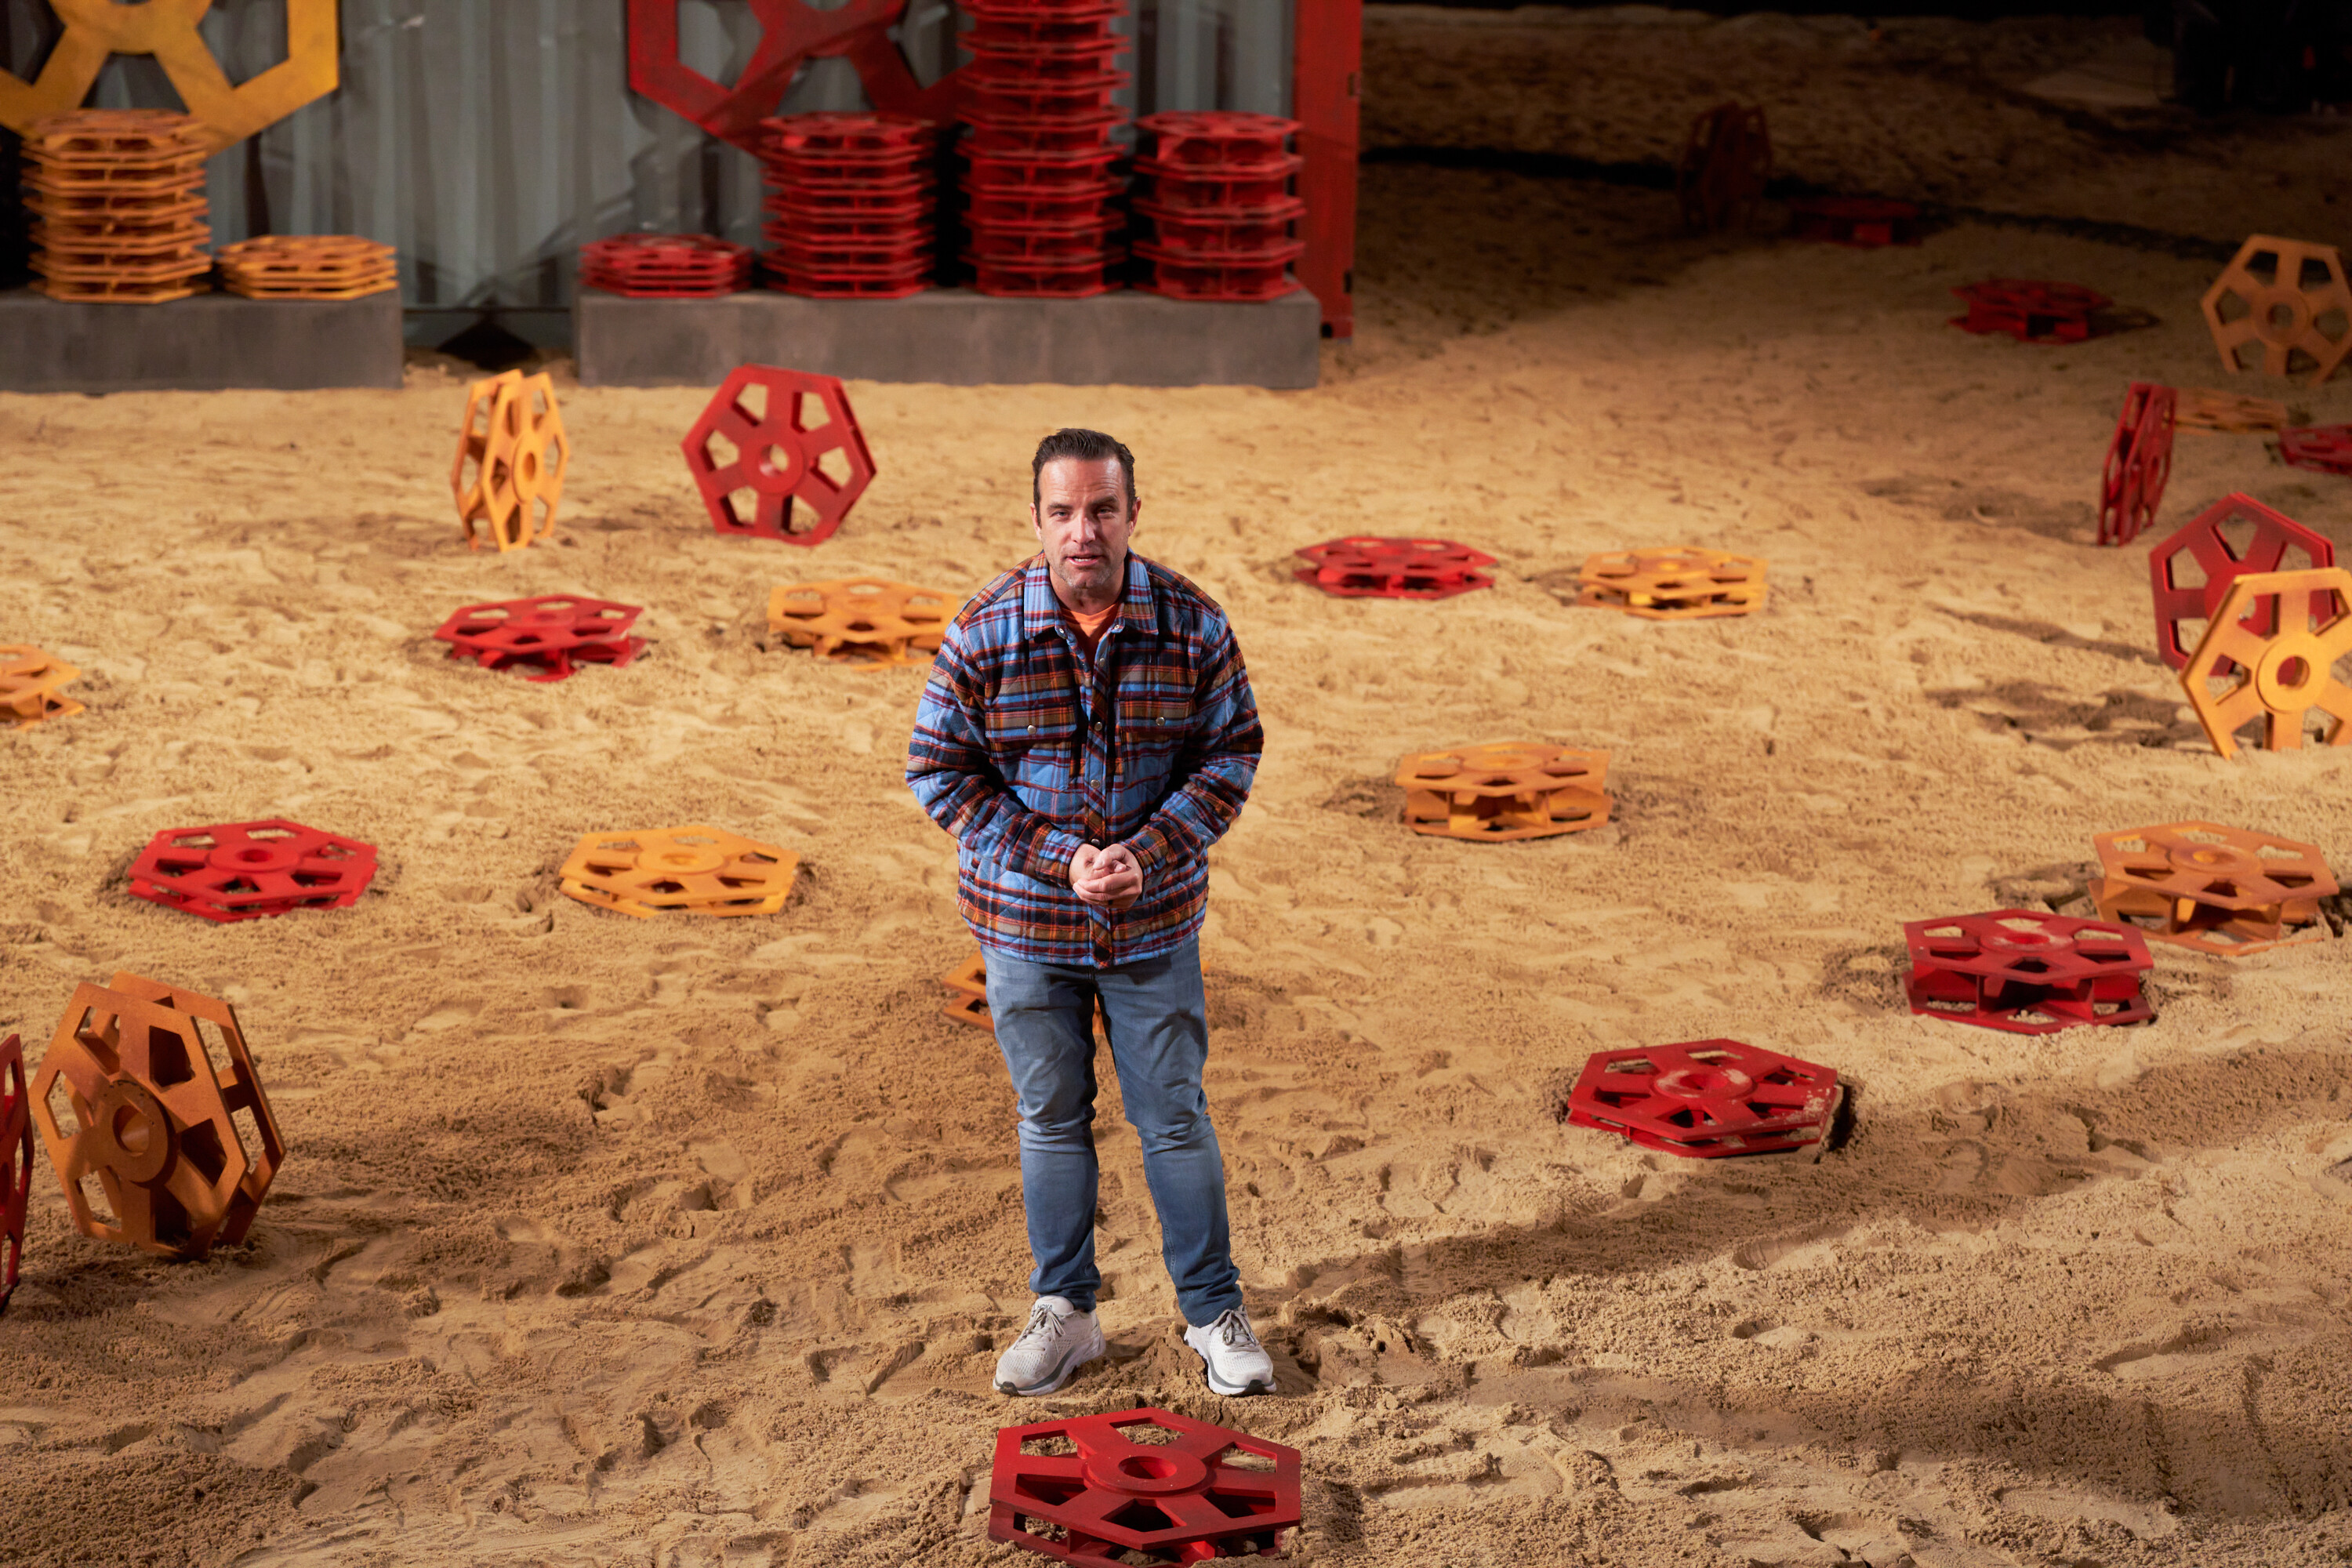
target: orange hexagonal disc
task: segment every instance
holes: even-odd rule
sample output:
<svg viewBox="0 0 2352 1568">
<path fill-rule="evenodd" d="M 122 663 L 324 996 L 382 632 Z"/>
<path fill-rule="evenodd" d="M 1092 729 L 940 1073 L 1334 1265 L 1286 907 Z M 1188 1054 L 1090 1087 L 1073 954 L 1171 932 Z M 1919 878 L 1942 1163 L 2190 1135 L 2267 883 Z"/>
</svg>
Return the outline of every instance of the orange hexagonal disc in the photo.
<svg viewBox="0 0 2352 1568">
<path fill-rule="evenodd" d="M 83 705 L 60 697 L 58 691 L 79 677 L 79 670 L 29 645 L 0 645 L 0 721 L 14 721 L 16 728 L 24 729 L 48 719 L 72 716 L 85 711 Z"/>
<path fill-rule="evenodd" d="M 1554 836 L 1598 827 L 1608 820 L 1612 803 L 1603 792 L 1608 753 L 1520 741 L 1410 755 L 1400 765 L 1394 782 L 1407 791 L 1402 820 L 1416 833 L 1479 840 L 1507 840 Z"/>
<path fill-rule="evenodd" d="M 511 370 L 471 384 L 451 482 L 469 547 L 479 548 L 476 524 L 481 523 L 500 552 L 520 549 L 553 535 L 570 447 L 556 402 L 551 376 L 545 373 L 528 377 Z"/>
<path fill-rule="evenodd" d="M 950 595 L 879 579 L 857 578 L 830 582 L 780 585 L 772 591 L 769 604 L 769 628 L 793 647 L 813 649 L 817 658 L 840 662 L 882 665 L 906 664 L 936 651 L 958 602 Z"/>
<path fill-rule="evenodd" d="M 797 855 L 706 825 L 691 825 L 677 828 L 584 836 L 560 871 L 562 891 L 580 901 L 643 919 L 667 909 L 728 917 L 779 912 L 791 893 L 799 861 Z"/>
<path fill-rule="evenodd" d="M 1588 557 L 1579 574 L 1578 605 L 1616 608 L 1649 619 L 1682 619 L 1748 615 L 1762 607 L 1766 594 L 1766 563 L 1760 559 L 1694 547 L 1673 547 L 1602 552 Z"/>
<path fill-rule="evenodd" d="M 2341 890 L 2318 847 L 2267 834 L 2199 820 L 2098 835 L 2094 839 L 2104 876 L 2093 890 L 2103 920 L 2137 926 L 2152 939 L 2234 956 L 2295 942 L 2328 940 L 2329 930 L 2319 915 L 2318 901 Z"/>
<path fill-rule="evenodd" d="M 2233 373 L 2255 368 L 2273 375 L 2310 374 L 2311 385 L 2326 382 L 2352 351 L 2352 292 L 2336 247 L 2256 235 L 2250 237 L 2200 300 L 2200 308 L 2223 363 Z"/>
<path fill-rule="evenodd" d="M 2224 758 L 2235 755 L 2241 728 L 2259 723 L 2264 747 L 2274 750 L 2300 748 L 2309 728 L 2325 745 L 2352 744 L 2352 691 L 2335 668 L 2352 647 L 2352 569 L 2333 568 L 2250 574 L 2235 577 L 2179 679 L 2210 739 Z"/>
</svg>

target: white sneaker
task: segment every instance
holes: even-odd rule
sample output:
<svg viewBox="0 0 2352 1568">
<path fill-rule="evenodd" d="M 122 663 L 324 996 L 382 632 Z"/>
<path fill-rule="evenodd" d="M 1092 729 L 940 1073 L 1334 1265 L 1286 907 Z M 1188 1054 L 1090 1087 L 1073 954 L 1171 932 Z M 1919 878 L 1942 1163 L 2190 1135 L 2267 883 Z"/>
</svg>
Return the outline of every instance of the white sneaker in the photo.
<svg viewBox="0 0 2352 1568">
<path fill-rule="evenodd" d="M 1187 1328 L 1182 1340 L 1202 1358 L 1208 1386 L 1220 1395 L 1237 1396 L 1275 1391 L 1272 1361 L 1255 1334 L 1244 1308 L 1236 1306 L 1206 1326 Z"/>
<path fill-rule="evenodd" d="M 1056 1391 L 1083 1365 L 1105 1353 L 1106 1345 L 1094 1311 L 1080 1310 L 1065 1298 L 1050 1295 L 1037 1298 L 1024 1331 L 1000 1355 L 993 1377 L 998 1391 L 1018 1396 L 1038 1396 Z"/>
</svg>

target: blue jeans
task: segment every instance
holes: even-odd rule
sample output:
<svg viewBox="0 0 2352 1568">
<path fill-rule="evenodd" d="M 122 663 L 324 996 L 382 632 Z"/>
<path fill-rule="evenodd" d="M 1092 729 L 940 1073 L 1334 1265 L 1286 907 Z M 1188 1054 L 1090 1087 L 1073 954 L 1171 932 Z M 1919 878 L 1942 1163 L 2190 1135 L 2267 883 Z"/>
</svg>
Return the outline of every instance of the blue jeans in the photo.
<svg viewBox="0 0 2352 1568">
<path fill-rule="evenodd" d="M 1104 969 L 1037 963 L 991 951 L 984 955 L 988 1008 L 1017 1097 L 1023 1187 L 1036 1294 L 1061 1296 L 1091 1311 L 1101 1282 L 1093 1247 L 1099 1172 L 1092 1131 L 1097 1088 L 1092 1015 L 1099 995 L 1127 1119 L 1139 1134 L 1149 1187 L 1160 1220 L 1164 1260 L 1188 1324 L 1203 1326 L 1243 1301 L 1231 1250 L 1221 1152 L 1201 1084 L 1208 1035 L 1196 938 L 1160 958 Z"/>
</svg>

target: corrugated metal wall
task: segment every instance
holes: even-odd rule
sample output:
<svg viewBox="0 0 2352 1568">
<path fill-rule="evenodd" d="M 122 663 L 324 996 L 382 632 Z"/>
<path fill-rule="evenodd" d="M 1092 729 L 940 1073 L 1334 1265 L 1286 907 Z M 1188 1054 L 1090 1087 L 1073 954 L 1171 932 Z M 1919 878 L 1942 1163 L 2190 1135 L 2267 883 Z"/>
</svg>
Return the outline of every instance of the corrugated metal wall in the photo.
<svg viewBox="0 0 2352 1568">
<path fill-rule="evenodd" d="M 694 230 L 756 240 L 761 191 L 756 162 L 627 89 L 625 0 L 341 0 L 341 88 L 212 162 L 207 184 L 216 245 L 263 233 L 357 233 L 399 247 L 404 300 L 411 308 L 552 308 L 570 304 L 573 251 L 586 240 L 629 229 Z M 1187 107 L 1286 112 L 1291 76 L 1292 0 L 1135 0 L 1132 106 L 1139 113 Z M 284 0 L 216 0 L 201 29 L 233 80 L 243 80 L 284 57 Z M 678 0 L 685 61 L 718 79 L 733 79 L 757 43 L 758 26 L 744 0 Z M 0 0 L 0 65 L 28 79 L 46 58 L 58 30 L 46 0 Z M 901 39 L 920 79 L 934 79 L 949 64 L 957 16 L 942 0 L 911 0 Z M 90 101 L 98 107 L 179 106 L 160 68 L 149 58 L 110 61 Z M 863 107 L 857 79 L 845 62 L 831 59 L 803 71 L 782 110 Z"/>
</svg>

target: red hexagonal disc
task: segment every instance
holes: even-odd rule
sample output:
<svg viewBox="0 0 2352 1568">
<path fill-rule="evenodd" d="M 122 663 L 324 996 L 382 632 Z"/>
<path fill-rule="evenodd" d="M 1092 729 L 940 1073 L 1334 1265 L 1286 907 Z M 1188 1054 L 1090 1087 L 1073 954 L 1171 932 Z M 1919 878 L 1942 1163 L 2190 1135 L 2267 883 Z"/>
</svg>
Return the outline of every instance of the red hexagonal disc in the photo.
<svg viewBox="0 0 2352 1568">
<path fill-rule="evenodd" d="M 1300 549 L 1296 552 L 1311 565 L 1295 570 L 1294 576 L 1336 596 L 1377 596 L 1420 599 L 1442 598 L 1492 585 L 1493 580 L 1478 569 L 1495 564 L 1496 559 L 1473 548 L 1446 540 L 1398 537 L 1352 536 Z"/>
<path fill-rule="evenodd" d="M 155 836 L 131 866 L 129 890 L 136 897 L 225 922 L 275 916 L 299 909 L 335 909 L 352 906 L 373 879 L 376 867 L 375 847 L 286 820 L 273 820 L 168 830 Z"/>
<path fill-rule="evenodd" d="M 1816 1142 L 1825 1135 L 1840 1095 L 1835 1070 L 1731 1039 L 1718 1038 L 1597 1053 L 1590 1058 L 1559 1112 L 1571 1124 L 1618 1133 L 1644 1147 L 1695 1158 L 1778 1152 Z"/>
<path fill-rule="evenodd" d="M 583 662 L 625 667 L 645 648 L 645 639 L 627 635 L 642 607 L 570 595 L 471 605 L 453 614 L 433 636 L 451 645 L 451 658 L 472 658 L 484 668 L 536 671 L 526 678 L 541 683 L 564 679 Z"/>
<path fill-rule="evenodd" d="M 1152 1406 L 1000 1428 L 991 1478 L 989 1536 L 1086 1568 L 1118 1568 L 1130 1551 L 1180 1563 L 1279 1552 L 1279 1535 L 1301 1521 L 1300 1455 L 1291 1447 Z"/>
<path fill-rule="evenodd" d="M 2020 910 L 1999 910 L 1906 923 L 1905 931 L 1912 966 L 1906 986 L 1913 1013 L 2020 1033 L 2044 1034 L 2080 1025 L 2118 1025 L 2145 1021 L 2155 1016 L 2141 984 L 2154 962 L 2142 933 L 2129 926 Z"/>
<path fill-rule="evenodd" d="M 768 366 L 746 365 L 729 376 L 681 444 L 717 531 L 812 546 L 831 536 L 877 472 L 839 378 Z M 814 521 L 800 528 L 793 527 L 795 503 Z"/>
<path fill-rule="evenodd" d="M 2130 383 L 2103 469 L 2101 507 L 2097 534 L 2099 543 L 2119 545 L 2129 542 L 2154 521 L 2166 488 L 2172 452 L 2178 395 L 2174 388 L 2156 384 Z"/>
<path fill-rule="evenodd" d="M 2209 623 L 2237 575 L 2333 566 L 2333 542 L 2242 493 L 2232 493 L 2160 542 L 2149 555 L 2159 657 L 2175 670 L 2187 667 L 2204 628 L 2184 636 L 2183 622 Z M 2266 597 L 2246 625 L 2266 637 L 2275 631 L 2275 604 Z M 2298 552 L 2302 561 L 2289 561 L 2288 552 Z"/>
<path fill-rule="evenodd" d="M 2342 476 L 2352 476 L 2352 425 L 2282 428 L 2278 442 L 2281 459 L 2289 466 Z"/>
</svg>

